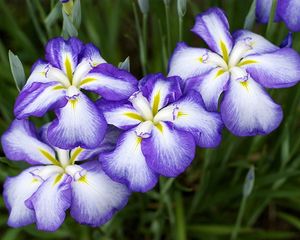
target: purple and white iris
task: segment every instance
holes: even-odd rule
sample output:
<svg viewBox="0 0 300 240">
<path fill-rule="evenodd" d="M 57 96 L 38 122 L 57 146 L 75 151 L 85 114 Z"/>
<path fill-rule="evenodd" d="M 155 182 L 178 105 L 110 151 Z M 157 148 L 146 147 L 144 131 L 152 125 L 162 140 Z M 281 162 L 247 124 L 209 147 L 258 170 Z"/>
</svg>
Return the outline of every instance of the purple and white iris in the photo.
<svg viewBox="0 0 300 240">
<path fill-rule="evenodd" d="M 34 66 L 31 74 L 27 82 L 16 101 L 14 112 L 17 119 L 24 119 L 30 116 L 43 116 L 48 110 L 55 110 L 57 117 L 50 125 L 48 131 L 48 138 L 52 145 L 64 149 L 71 149 L 79 146 L 90 149 L 99 146 L 105 134 L 107 124 L 106 123 L 102 113 L 98 110 L 96 106 L 81 90 L 82 89 L 96 93 L 108 100 L 116 101 L 128 98 L 131 94 L 137 90 L 137 80 L 128 72 L 117 68 L 105 62 L 95 45 L 89 44 L 84 45 L 80 40 L 73 38 L 66 40 L 62 38 L 56 38 L 49 41 L 46 47 L 46 58 L 47 62 L 39 60 Z"/>
<path fill-rule="evenodd" d="M 283 20 L 290 31 L 296 32 L 300 31 L 300 1 L 298 0 L 278 0 L 277 2 L 277 6 L 275 14 L 275 19 L 273 20 L 278 21 Z M 272 0 L 257 0 L 256 3 L 256 17 L 258 21 L 262 23 L 266 23 L 268 22 L 272 6 Z"/>
<path fill-rule="evenodd" d="M 229 24 L 223 11 L 217 8 L 212 8 L 197 16 L 195 24 L 192 31 L 202 38 L 210 48 L 211 50 L 200 48 L 189 47 L 184 43 L 179 43 L 169 63 L 169 76 L 180 76 L 184 81 L 184 92 L 188 92 L 192 89 L 197 90 L 201 95 L 204 101 L 206 108 L 210 111 L 214 111 L 218 110 L 218 104 L 221 99 L 220 110 L 222 119 L 226 127 L 234 134 L 240 136 L 250 136 L 260 134 L 268 134 L 279 126 L 283 116 L 281 107 L 274 102 L 263 88 L 281 88 L 293 86 L 300 80 L 300 57 L 298 53 L 290 48 L 279 48 L 257 34 L 244 30 L 240 30 L 231 35 L 229 31 Z M 223 98 L 220 97 L 223 92 Z"/>
<path fill-rule="evenodd" d="M 94 226 L 98 226 L 107 222 L 115 213 L 126 205 L 130 192 L 125 185 L 112 181 L 103 171 L 99 162 L 92 159 L 100 153 L 111 150 L 118 134 L 115 129 L 109 129 L 103 142 L 95 149 L 89 150 L 78 147 L 70 150 L 65 150 L 54 147 L 48 143 L 46 131 L 47 131 L 48 125 L 42 128 L 40 134 L 37 133 L 34 125 L 27 120 L 15 120 L 2 137 L 2 143 L 3 149 L 7 157 L 11 160 L 17 161 L 24 160 L 34 165 L 15 177 L 9 177 L 4 184 L 4 199 L 9 212 L 8 224 L 13 227 L 19 227 L 34 223 L 36 223 L 38 229 L 48 231 L 55 231 L 63 222 L 65 218 L 65 212 L 68 208 L 72 217 L 79 223 Z M 90 160 L 81 164 L 81 161 Z"/>
<path fill-rule="evenodd" d="M 191 91 L 187 94 L 183 95 L 181 91 L 180 84 L 181 79 L 178 77 L 165 78 L 162 74 L 151 74 L 140 81 L 140 90 L 136 92 L 127 100 L 120 102 L 111 102 L 104 100 L 100 100 L 98 104 L 99 108 L 103 111 L 107 123 L 115 126 L 126 131 L 119 137 L 115 150 L 109 153 L 102 153 L 99 158 L 104 171 L 114 180 L 126 184 L 133 191 L 145 192 L 153 188 L 157 181 L 159 175 L 170 177 L 175 177 L 183 172 L 190 164 L 194 158 L 196 145 L 203 147 L 215 147 L 221 142 L 221 135 L 222 123 L 219 113 L 206 112 L 201 96 L 195 91 Z"/>
</svg>

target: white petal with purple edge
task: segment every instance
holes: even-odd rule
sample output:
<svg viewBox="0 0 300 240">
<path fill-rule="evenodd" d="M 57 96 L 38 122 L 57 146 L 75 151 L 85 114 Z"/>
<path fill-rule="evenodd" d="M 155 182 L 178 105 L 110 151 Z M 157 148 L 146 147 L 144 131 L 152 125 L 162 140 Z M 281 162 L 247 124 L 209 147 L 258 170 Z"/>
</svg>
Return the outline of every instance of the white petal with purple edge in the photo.
<svg viewBox="0 0 300 240">
<path fill-rule="evenodd" d="M 50 40 L 47 44 L 46 49 L 46 58 L 53 66 L 62 70 L 71 81 L 72 77 L 72 76 L 78 63 L 79 57 L 79 55 L 83 48 L 83 43 L 78 39 L 73 37 L 68 39 L 69 40 L 65 40 L 61 37 L 57 37 L 59 38 L 54 38 Z"/>
<path fill-rule="evenodd" d="M 26 118 L 30 116 L 35 116 L 40 117 L 44 115 L 48 110 L 58 109 L 64 106 L 68 102 L 65 98 L 66 91 L 62 85 L 56 82 L 43 83 L 39 83 L 35 82 L 28 87 L 22 90 L 16 101 L 14 109 L 14 113 L 17 119 L 22 119 Z"/>
<path fill-rule="evenodd" d="M 74 219 L 81 224 L 87 224 L 95 227 L 103 224 L 110 220 L 115 213 L 126 205 L 130 194 L 130 192 L 125 185 L 115 182 L 106 175 L 101 168 L 99 162 L 89 162 L 80 166 L 85 170 L 83 173 L 76 174 L 78 175 L 71 184 L 72 186 L 72 197 L 71 214 Z"/>
<path fill-rule="evenodd" d="M 154 187 L 157 182 L 157 175 L 151 170 L 147 164 L 144 156 L 142 152 L 141 147 L 142 138 L 138 137 L 135 132 L 135 129 L 132 129 L 123 133 L 118 140 L 116 148 L 113 152 L 101 154 L 100 155 L 99 159 L 102 164 L 103 170 L 114 180 L 126 184 L 130 190 L 138 192 L 144 192 L 148 191 Z"/>
<path fill-rule="evenodd" d="M 46 75 L 48 70 L 49 70 L 49 64 L 41 60 L 37 60 L 39 61 L 35 62 L 32 68 L 32 71 L 23 89 L 23 90 L 28 87 L 30 87 L 31 84 L 35 82 L 45 83 L 49 82 L 49 80 Z"/>
<path fill-rule="evenodd" d="M 229 31 L 229 25 L 226 17 L 224 13 L 221 9 L 217 8 L 209 8 L 205 13 L 199 14 L 196 18 L 196 22 L 192 30 L 195 33 L 202 38 L 211 49 L 221 55 L 222 55 L 225 60 L 226 61 L 232 48 L 232 39 L 231 35 Z"/>
<path fill-rule="evenodd" d="M 34 210 L 36 218 L 36 224 L 38 229 L 46 231 L 56 231 L 60 226 L 63 222 L 65 218 L 65 212 L 71 205 L 71 183 L 72 179 L 69 175 L 65 174 L 57 174 L 48 178 L 38 189 L 26 202 L 26 206 Z"/>
<path fill-rule="evenodd" d="M 189 47 L 184 43 L 178 43 L 176 48 L 174 52 L 169 61 L 169 69 L 168 76 L 180 76 L 184 81 L 188 78 L 198 76 L 204 74 L 208 72 L 216 66 L 213 64 L 205 63 L 202 61 L 206 58 L 208 51 L 207 49 Z"/>
<path fill-rule="evenodd" d="M 233 35 L 235 42 L 236 43 L 240 41 L 242 41 L 249 45 L 252 48 L 248 50 L 248 51 L 244 53 L 243 57 L 245 57 L 252 54 L 259 54 L 273 52 L 279 49 L 281 49 L 260 35 L 257 34 L 246 30 L 237 30 Z"/>
<path fill-rule="evenodd" d="M 229 74 L 228 71 L 225 71 L 221 68 L 217 68 L 206 74 L 199 77 L 191 78 L 187 80 L 185 88 L 185 92 L 187 92 L 193 89 L 199 92 L 201 95 L 207 109 L 207 110 L 212 111 L 217 111 L 218 109 L 218 102 L 221 95 L 224 90 L 226 90 L 229 78 Z"/>
<path fill-rule="evenodd" d="M 282 119 L 283 115 L 281 107 L 275 103 L 259 84 L 255 82 L 252 78 L 248 77 L 247 81 L 242 82 L 235 80 L 230 81 L 229 88 L 224 94 L 224 98 L 221 104 L 221 113 L 222 119 L 226 127 L 234 134 L 238 136 L 249 136 L 267 134 L 271 132 L 278 127 Z"/>
<path fill-rule="evenodd" d="M 55 158 L 55 152 L 51 147 L 44 143 L 39 140 L 37 136 L 36 131 L 33 124 L 27 120 L 14 120 L 9 128 L 2 136 L 1 141 L 3 149 L 5 154 L 8 159 L 16 161 L 20 161 L 24 160 L 31 164 L 53 164 L 58 165 L 58 162 Z"/>
<path fill-rule="evenodd" d="M 97 66 L 90 71 L 80 82 L 79 87 L 89 91 L 92 91 L 100 95 L 104 98 L 108 100 L 112 100 L 114 101 L 126 99 L 132 95 L 133 93 L 137 91 L 137 85 L 138 83 L 134 76 L 128 72 L 124 70 L 119 69 L 110 64 L 104 63 Z"/>
<path fill-rule="evenodd" d="M 210 147 L 216 147 L 220 144 L 221 140 L 221 133 L 223 125 L 220 114 L 213 112 L 209 112 L 205 110 L 200 94 L 194 91 L 190 91 L 187 95 L 181 98 L 181 99 L 172 105 L 177 108 L 177 115 L 172 122 L 176 128 L 182 130 L 190 132 L 195 138 L 196 143 L 201 147 L 209 148 Z"/>
<path fill-rule="evenodd" d="M 46 167 L 32 167 L 27 169 L 17 176 L 15 177 L 8 177 L 4 184 L 4 188 L 3 195 L 5 203 L 9 211 L 8 225 L 12 227 L 21 227 L 35 222 L 35 216 L 34 211 L 26 207 L 25 202 L 38 188 L 43 182 L 39 177 L 34 176 L 31 172 L 45 168 Z"/>
<path fill-rule="evenodd" d="M 249 64 L 244 65 L 244 67 L 254 80 L 258 82 L 265 87 L 270 88 L 280 88 L 289 87 L 294 85 L 299 82 L 300 78 L 300 55 L 294 50 L 290 48 L 283 48 L 279 50 L 271 53 L 256 55 L 252 55 L 245 58 L 243 60 L 241 63 L 246 62 L 252 62 Z"/>
<path fill-rule="evenodd" d="M 64 149 L 72 149 L 79 146 L 83 148 L 87 148 L 89 149 L 98 147 L 103 139 L 106 129 L 107 125 L 105 120 L 101 112 L 97 108 L 95 104 L 90 100 L 82 93 L 78 92 L 79 93 L 70 98 L 66 106 L 60 109 L 57 113 L 57 119 L 55 119 L 49 127 L 48 132 L 48 138 L 51 144 L 57 147 Z"/>
<path fill-rule="evenodd" d="M 142 151 L 146 158 L 146 161 L 152 170 L 164 176 L 169 177 L 175 177 L 182 173 L 189 166 L 193 159 L 195 155 L 195 141 L 193 135 L 188 132 L 175 129 L 172 128 L 165 123 L 161 122 L 155 125 L 152 130 L 152 136 L 142 140 Z"/>
<path fill-rule="evenodd" d="M 102 112 L 108 124 L 111 124 L 119 128 L 123 129 L 127 129 L 137 125 L 138 124 L 142 121 L 143 121 L 143 118 L 137 110 L 132 106 L 130 102 L 126 101 L 114 102 L 116 101 L 107 101 L 103 99 L 101 99 L 101 100 L 97 102 L 97 105 Z"/>
</svg>

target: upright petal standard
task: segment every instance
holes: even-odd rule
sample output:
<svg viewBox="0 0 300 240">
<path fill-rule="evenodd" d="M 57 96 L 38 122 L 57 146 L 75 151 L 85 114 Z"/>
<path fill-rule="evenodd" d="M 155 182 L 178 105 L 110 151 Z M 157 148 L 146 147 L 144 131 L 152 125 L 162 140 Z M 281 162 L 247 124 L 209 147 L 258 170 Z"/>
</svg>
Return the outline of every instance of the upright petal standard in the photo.
<svg viewBox="0 0 300 240">
<path fill-rule="evenodd" d="M 225 15 L 222 10 L 216 8 L 212 8 L 197 16 L 195 24 L 192 31 L 201 37 L 208 45 L 211 49 L 190 48 L 185 43 L 179 43 L 172 56 L 169 63 L 169 72 L 168 76 L 179 76 L 183 78 L 184 93 L 194 90 L 198 91 L 203 98 L 204 104 L 209 111 L 217 111 L 219 108 L 220 96 L 223 94 L 220 106 L 220 111 L 222 119 L 226 127 L 234 134 L 240 136 L 250 136 L 269 133 L 278 127 L 282 119 L 282 111 L 280 106 L 275 103 L 263 88 L 277 88 L 290 87 L 298 83 L 300 79 L 300 57 L 298 53 L 289 47 L 279 48 L 257 34 L 244 30 L 237 31 L 231 36 L 229 32 L 229 26 Z"/>
</svg>

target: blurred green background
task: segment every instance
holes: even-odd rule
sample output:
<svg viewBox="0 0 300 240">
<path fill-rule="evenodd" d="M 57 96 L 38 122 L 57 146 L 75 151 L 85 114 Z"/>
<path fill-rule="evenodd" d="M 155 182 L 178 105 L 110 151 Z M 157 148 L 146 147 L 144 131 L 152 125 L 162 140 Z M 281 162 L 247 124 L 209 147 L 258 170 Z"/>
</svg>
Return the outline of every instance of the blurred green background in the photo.
<svg viewBox="0 0 300 240">
<path fill-rule="evenodd" d="M 274 100 L 283 106 L 285 116 L 280 128 L 267 136 L 240 138 L 233 136 L 224 129 L 222 145 L 217 149 L 210 150 L 198 149 L 196 158 L 187 171 L 176 179 L 161 178 L 157 188 L 145 194 L 134 193 L 127 206 L 108 223 L 102 227 L 94 228 L 79 225 L 68 216 L 61 228 L 55 233 L 38 232 L 33 225 L 15 230 L 6 226 L 7 212 L 1 197 L 0 204 L 0 240 L 57 239 L 103 240 L 116 239 L 144 239 L 148 240 L 169 239 L 187 240 L 194 239 L 208 240 L 235 239 L 249 240 L 282 239 L 300 239 L 300 114 L 300 85 L 288 89 L 270 91 Z M 142 14 L 136 0 L 81 0 L 82 21 L 78 31 L 80 39 L 86 42 L 92 42 L 101 49 L 103 58 L 116 65 L 129 55 L 131 66 L 131 72 L 140 79 L 145 72 L 166 72 L 167 60 L 180 38 L 176 0 L 171 0 L 170 5 L 166 7 L 163 0 L 150 0 L 150 9 L 147 16 Z M 49 38 L 60 35 L 62 30 L 62 13 L 59 1 L 33 0 L 0 0 L 0 135 L 5 130 L 13 119 L 13 104 L 18 93 L 11 73 L 7 53 L 10 48 L 22 61 L 27 77 L 33 63 L 44 55 L 44 46 Z M 187 12 L 183 18 L 182 39 L 192 46 L 206 46 L 203 42 L 189 31 L 194 24 L 194 16 L 212 6 L 222 7 L 227 13 L 232 31 L 242 28 L 253 0 L 190 0 L 187 4 Z M 264 36 L 278 45 L 284 38 L 288 31 L 283 23 L 273 23 L 268 26 L 254 23 L 251 30 Z M 13 163 L 1 156 L 0 161 L 0 182 L 4 182 L 6 176 L 18 174 L 27 164 Z M 253 182 L 248 178 L 245 186 L 245 177 L 253 165 L 255 173 L 254 187 L 250 194 L 243 194 L 243 188 L 247 190 Z M 294 48 L 300 52 L 300 33 L 294 35 Z M 48 15 L 52 10 L 51 18 L 56 16 L 52 9 L 57 9 L 57 18 L 52 25 Z"/>
</svg>

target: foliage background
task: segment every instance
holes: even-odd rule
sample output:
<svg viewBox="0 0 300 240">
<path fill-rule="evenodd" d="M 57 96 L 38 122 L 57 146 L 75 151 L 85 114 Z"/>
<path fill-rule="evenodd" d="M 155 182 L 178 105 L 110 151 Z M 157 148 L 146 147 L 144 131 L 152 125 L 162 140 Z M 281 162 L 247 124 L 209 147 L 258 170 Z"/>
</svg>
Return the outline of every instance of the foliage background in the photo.
<svg viewBox="0 0 300 240">
<path fill-rule="evenodd" d="M 176 180 L 161 178 L 158 186 L 152 191 L 145 194 L 133 194 L 126 208 L 115 216 L 112 221 L 99 228 L 92 228 L 79 225 L 69 217 L 56 233 L 45 233 L 37 231 L 34 225 L 18 229 L 9 228 L 6 224 L 7 214 L 2 197 L 0 201 L 0 235 L 2 240 L 25 239 L 81 239 L 85 240 L 100 239 L 176 239 L 180 240 L 193 239 L 214 240 L 235 238 L 234 234 L 239 233 L 236 239 L 250 240 L 269 239 L 300 239 L 300 153 L 299 149 L 300 89 L 299 85 L 289 89 L 271 90 L 271 96 L 284 107 L 285 118 L 279 129 L 267 136 L 240 138 L 232 136 L 224 129 L 222 145 L 217 149 L 198 149 L 197 155 L 190 168 Z M 27 77 L 33 63 L 44 54 L 44 45 L 50 37 L 61 35 L 62 17 L 51 27 L 44 23 L 47 16 L 57 3 L 57 0 L 0 0 L 0 135 L 5 130 L 13 119 L 13 104 L 18 93 L 11 73 L 7 54 L 9 49 L 18 55 L 24 66 Z M 84 42 L 92 42 L 101 49 L 104 59 L 116 65 L 130 55 L 131 72 L 140 78 L 143 74 L 140 58 L 139 36 L 136 26 L 134 7 L 142 27 L 143 17 L 135 0 L 81 0 L 82 20 L 78 35 Z M 168 42 L 165 5 L 163 0 L 150 0 L 150 10 L 146 21 L 147 61 L 145 72 L 166 72 L 167 59 L 178 41 L 178 18 L 175 0 L 172 0 L 167 12 L 170 20 L 170 42 Z M 245 20 L 253 0 L 189 0 L 187 6 L 187 12 L 183 20 L 183 40 L 194 46 L 205 46 L 203 42 L 189 31 L 193 25 L 195 15 L 211 6 L 219 6 L 227 12 L 232 31 L 243 27 Z M 283 23 L 273 23 L 268 26 L 255 23 L 252 30 L 265 36 L 274 43 L 279 44 L 288 32 Z M 4 182 L 6 176 L 18 174 L 27 164 L 13 163 L 0 157 L 0 182 Z M 249 196 L 243 194 L 243 190 L 245 177 L 252 165 L 255 170 L 254 188 Z M 300 52 L 300 33 L 294 34 L 294 48 Z M 248 179 L 245 187 L 254 182 Z M 38 123 L 42 123 L 44 119 L 34 120 Z"/>
</svg>

